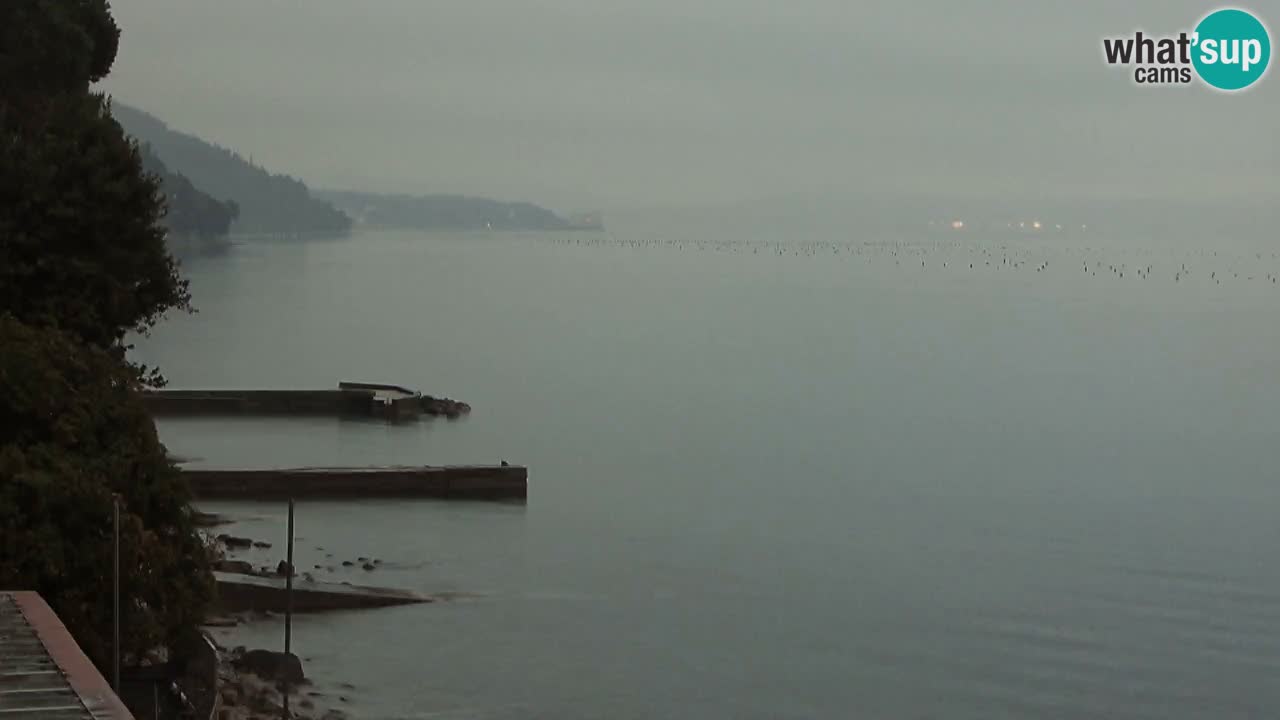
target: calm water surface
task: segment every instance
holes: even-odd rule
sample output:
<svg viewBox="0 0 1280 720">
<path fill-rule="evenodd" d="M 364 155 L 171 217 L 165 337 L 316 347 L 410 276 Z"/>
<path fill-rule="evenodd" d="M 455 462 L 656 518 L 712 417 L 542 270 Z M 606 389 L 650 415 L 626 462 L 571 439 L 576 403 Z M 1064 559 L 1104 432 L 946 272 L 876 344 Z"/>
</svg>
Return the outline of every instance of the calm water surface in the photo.
<svg viewBox="0 0 1280 720">
<path fill-rule="evenodd" d="M 1276 248 L 1218 241 L 1197 245 L 1084 236 L 936 235 L 913 243 L 816 237 L 789 242 L 620 232 L 611 236 L 367 233 L 335 242 L 246 244 L 184 261 L 200 314 L 170 320 L 139 345 L 138 358 L 160 364 L 175 388 L 328 388 L 341 379 L 396 382 L 471 402 L 470 418 L 399 425 L 335 419 L 166 419 L 160 431 L 174 452 L 214 466 L 518 461 L 532 467 L 527 505 L 414 501 L 300 504 L 301 566 L 373 555 L 387 565 L 374 573 L 340 569 L 323 577 L 463 595 L 431 606 L 299 618 L 293 638 L 322 689 L 345 694 L 356 716 L 410 718 L 1255 718 L 1280 713 L 1280 521 L 1280 289 Z M 246 517 L 235 531 L 278 542 L 261 560 L 278 560 L 284 508 L 265 504 L 216 505 Z M 279 643 L 278 624 L 239 630 L 249 643 Z"/>
</svg>

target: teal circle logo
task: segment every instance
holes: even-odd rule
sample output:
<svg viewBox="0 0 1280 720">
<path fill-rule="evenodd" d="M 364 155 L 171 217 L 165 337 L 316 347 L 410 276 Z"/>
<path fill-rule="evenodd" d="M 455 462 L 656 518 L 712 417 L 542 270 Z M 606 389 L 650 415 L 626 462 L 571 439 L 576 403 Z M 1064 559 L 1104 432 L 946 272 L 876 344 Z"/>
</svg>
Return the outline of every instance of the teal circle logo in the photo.
<svg viewBox="0 0 1280 720">
<path fill-rule="evenodd" d="M 1266 27 L 1253 15 L 1240 9 L 1220 9 L 1204 17 L 1195 28 L 1193 56 L 1193 64 L 1201 79 L 1212 87 L 1227 91 L 1241 90 L 1250 86 L 1263 76 L 1268 66 L 1270 57 L 1270 39 Z"/>
</svg>

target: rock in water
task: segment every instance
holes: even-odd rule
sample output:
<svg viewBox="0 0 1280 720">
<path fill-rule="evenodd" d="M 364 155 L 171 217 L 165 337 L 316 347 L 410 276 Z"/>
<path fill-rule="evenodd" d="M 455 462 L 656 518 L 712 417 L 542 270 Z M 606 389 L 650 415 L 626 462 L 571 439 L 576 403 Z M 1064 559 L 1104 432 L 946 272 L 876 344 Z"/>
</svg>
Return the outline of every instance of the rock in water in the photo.
<svg viewBox="0 0 1280 720">
<path fill-rule="evenodd" d="M 229 524 L 231 520 L 221 515 L 214 513 L 206 513 L 196 510 L 192 510 L 192 521 L 198 527 L 213 527 L 218 525 Z"/>
<path fill-rule="evenodd" d="M 245 651 L 240 657 L 233 659 L 232 663 L 235 668 L 254 674 L 265 680 L 282 681 L 293 683 L 300 683 L 306 681 L 300 660 L 295 654 L 259 649 Z"/>
<path fill-rule="evenodd" d="M 219 560 L 214 563 L 213 569 L 220 572 L 235 573 L 251 575 L 255 573 L 252 564 L 247 561 L 237 560 Z"/>
<path fill-rule="evenodd" d="M 248 538 L 233 536 L 225 533 L 217 535 L 216 539 L 220 541 L 229 548 L 235 548 L 239 549 L 252 547 L 253 541 Z"/>
</svg>

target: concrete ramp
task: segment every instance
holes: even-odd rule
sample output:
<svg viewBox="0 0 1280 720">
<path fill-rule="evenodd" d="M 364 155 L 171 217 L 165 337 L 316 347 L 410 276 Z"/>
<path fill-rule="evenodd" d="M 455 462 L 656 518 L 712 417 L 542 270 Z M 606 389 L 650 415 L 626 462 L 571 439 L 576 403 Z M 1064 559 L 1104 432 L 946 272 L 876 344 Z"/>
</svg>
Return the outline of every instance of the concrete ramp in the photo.
<svg viewBox="0 0 1280 720">
<path fill-rule="evenodd" d="M 294 577 L 293 590 L 293 611 L 302 613 L 350 609 L 362 609 L 434 602 L 434 597 L 396 589 L 311 581 Z M 217 603 L 221 612 L 265 611 L 285 612 L 287 592 L 284 578 L 265 577 L 232 573 L 214 572 L 217 589 Z"/>
</svg>

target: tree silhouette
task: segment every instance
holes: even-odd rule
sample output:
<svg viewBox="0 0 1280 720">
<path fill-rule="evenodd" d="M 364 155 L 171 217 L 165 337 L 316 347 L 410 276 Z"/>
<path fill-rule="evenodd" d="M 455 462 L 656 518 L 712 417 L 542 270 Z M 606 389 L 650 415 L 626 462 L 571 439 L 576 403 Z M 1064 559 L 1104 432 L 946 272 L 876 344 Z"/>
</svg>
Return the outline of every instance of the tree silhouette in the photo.
<svg viewBox="0 0 1280 720">
<path fill-rule="evenodd" d="M 123 497 L 124 648 L 133 658 L 196 627 L 211 592 L 207 553 L 191 520 L 187 489 L 166 454 L 137 394 L 144 370 L 126 363 L 124 339 L 129 331 L 146 331 L 167 311 L 189 307 L 187 288 L 164 244 L 163 201 L 156 179 L 143 172 L 139 151 L 111 116 L 108 100 L 87 90 L 110 70 L 119 36 L 105 0 L 3 0 L 0 4 L 0 586 L 39 590 L 99 666 L 106 667 L 111 609 L 109 547 L 112 493 Z"/>
</svg>

